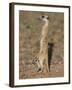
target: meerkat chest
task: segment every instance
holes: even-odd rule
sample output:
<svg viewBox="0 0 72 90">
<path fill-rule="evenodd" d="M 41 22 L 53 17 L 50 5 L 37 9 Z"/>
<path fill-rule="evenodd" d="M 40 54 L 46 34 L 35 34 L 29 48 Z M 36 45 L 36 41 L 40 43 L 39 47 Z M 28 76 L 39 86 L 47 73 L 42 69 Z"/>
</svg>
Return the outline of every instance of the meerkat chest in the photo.
<svg viewBox="0 0 72 90">
<path fill-rule="evenodd" d="M 44 27 L 42 30 L 42 36 L 47 36 L 48 34 L 48 27 Z"/>
</svg>

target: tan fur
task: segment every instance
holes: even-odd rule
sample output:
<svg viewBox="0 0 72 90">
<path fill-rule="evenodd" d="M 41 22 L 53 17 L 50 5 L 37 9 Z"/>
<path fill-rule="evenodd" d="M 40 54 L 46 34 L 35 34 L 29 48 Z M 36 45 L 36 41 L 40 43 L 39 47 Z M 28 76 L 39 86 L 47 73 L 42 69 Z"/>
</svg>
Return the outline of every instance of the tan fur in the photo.
<svg viewBox="0 0 72 90">
<path fill-rule="evenodd" d="M 42 72 L 44 69 L 44 62 L 46 65 L 46 70 L 49 71 L 48 60 L 48 26 L 49 20 L 46 19 L 47 16 L 46 16 L 43 18 L 44 24 L 42 28 L 41 36 L 40 45 L 40 50 L 37 56 L 39 60 L 38 64 L 37 62 L 39 69 L 40 67 Z"/>
</svg>

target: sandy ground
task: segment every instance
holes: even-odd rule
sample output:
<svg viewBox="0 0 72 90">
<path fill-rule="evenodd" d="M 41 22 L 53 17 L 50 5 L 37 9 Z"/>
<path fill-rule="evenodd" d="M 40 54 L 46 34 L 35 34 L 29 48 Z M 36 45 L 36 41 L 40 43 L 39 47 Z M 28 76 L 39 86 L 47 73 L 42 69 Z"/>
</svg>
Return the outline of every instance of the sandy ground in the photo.
<svg viewBox="0 0 72 90">
<path fill-rule="evenodd" d="M 64 14 L 62 13 L 53 13 L 47 12 L 49 13 L 37 12 L 32 12 L 20 11 L 19 18 L 20 21 L 19 26 L 19 78 L 22 79 L 38 78 L 44 78 L 48 77 L 46 78 L 55 77 L 63 77 L 64 75 Z M 50 62 L 50 72 L 36 72 L 36 68 L 35 67 L 32 63 L 33 58 L 34 58 L 39 51 L 40 49 L 40 42 L 41 30 L 43 23 L 43 22 L 39 20 L 39 17 L 42 15 L 49 15 L 50 19 L 49 24 L 49 28 L 48 39 L 50 44 L 51 42 L 54 46 L 53 47 L 52 54 L 52 58 Z"/>
</svg>

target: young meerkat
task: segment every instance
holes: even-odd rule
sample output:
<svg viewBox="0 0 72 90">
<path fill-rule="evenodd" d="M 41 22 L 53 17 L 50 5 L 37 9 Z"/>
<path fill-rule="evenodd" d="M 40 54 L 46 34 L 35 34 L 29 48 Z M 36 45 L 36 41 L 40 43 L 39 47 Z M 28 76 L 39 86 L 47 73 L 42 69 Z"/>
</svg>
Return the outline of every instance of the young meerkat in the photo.
<svg viewBox="0 0 72 90">
<path fill-rule="evenodd" d="M 40 46 L 40 50 L 38 54 L 36 56 L 33 61 L 33 64 L 37 64 L 38 68 L 37 72 L 38 71 L 39 73 L 39 71 L 43 72 L 44 70 L 44 62 L 46 64 L 46 68 L 47 72 L 49 72 L 48 59 L 48 30 L 49 20 L 49 16 L 45 15 L 41 16 L 40 18 L 44 23 L 42 27 L 41 34 Z"/>
</svg>

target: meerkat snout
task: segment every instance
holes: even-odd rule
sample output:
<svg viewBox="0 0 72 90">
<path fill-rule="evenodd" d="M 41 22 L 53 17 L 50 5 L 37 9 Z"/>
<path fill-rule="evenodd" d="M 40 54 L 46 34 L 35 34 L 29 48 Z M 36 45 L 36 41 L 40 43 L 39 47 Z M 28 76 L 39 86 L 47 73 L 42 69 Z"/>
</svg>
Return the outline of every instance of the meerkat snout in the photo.
<svg viewBox="0 0 72 90">
<path fill-rule="evenodd" d="M 48 15 L 47 20 L 49 20 L 49 16 Z"/>
</svg>

